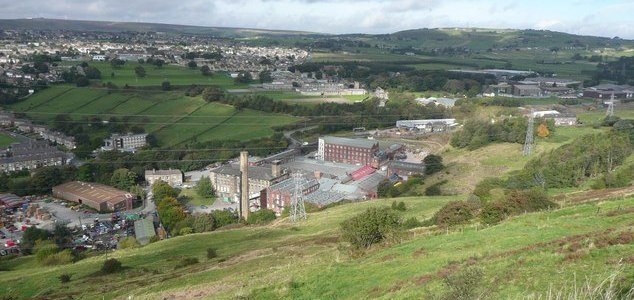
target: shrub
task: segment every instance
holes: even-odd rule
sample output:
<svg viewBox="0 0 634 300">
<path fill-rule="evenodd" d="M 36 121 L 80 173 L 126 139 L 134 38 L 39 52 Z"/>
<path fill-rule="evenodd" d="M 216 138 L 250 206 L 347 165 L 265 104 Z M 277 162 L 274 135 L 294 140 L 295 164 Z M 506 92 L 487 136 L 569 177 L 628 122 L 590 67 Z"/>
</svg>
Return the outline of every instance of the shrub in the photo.
<svg viewBox="0 0 634 300">
<path fill-rule="evenodd" d="M 470 267 L 459 272 L 448 275 L 442 279 L 444 284 L 447 288 L 444 294 L 439 298 L 444 299 L 459 300 L 482 299 L 483 297 L 481 290 L 483 287 L 482 283 L 483 279 L 483 273 L 481 269 L 477 267 Z"/>
<path fill-rule="evenodd" d="M 62 274 L 59 276 L 58 277 L 61 283 L 66 283 L 70 282 L 71 278 L 72 275 L 70 274 Z"/>
<path fill-rule="evenodd" d="M 193 233 L 193 229 L 190 227 L 184 227 L 179 230 L 179 235 L 186 235 L 191 234 Z"/>
<path fill-rule="evenodd" d="M 207 257 L 208 259 L 212 259 L 217 257 L 217 253 L 215 248 L 207 248 Z"/>
<path fill-rule="evenodd" d="M 434 184 L 426 188 L 424 194 L 427 196 L 438 196 L 442 194 L 440 187 L 440 185 L 436 184 Z"/>
<path fill-rule="evenodd" d="M 552 202 L 544 191 L 538 188 L 534 188 L 529 190 L 514 190 L 508 193 L 505 199 L 485 204 L 481 213 L 481 221 L 486 224 L 496 224 L 510 216 L 526 212 L 531 212 L 549 209 L 558 207 L 558 204 Z"/>
<path fill-rule="evenodd" d="M 403 201 L 397 202 L 398 201 L 393 201 L 391 205 L 391 209 L 401 211 L 406 211 L 407 209 L 405 203 Z"/>
<path fill-rule="evenodd" d="M 118 243 L 118 247 L 119 249 L 136 248 L 140 246 L 140 245 L 136 239 L 136 238 L 131 236 L 123 239 Z"/>
<path fill-rule="evenodd" d="M 50 241 L 37 241 L 34 248 L 36 257 L 36 260 L 41 263 L 42 263 L 46 260 L 51 256 L 54 255 L 59 252 L 59 250 L 58 246 L 54 243 Z"/>
<path fill-rule="evenodd" d="M 225 210 L 216 210 L 210 213 L 214 219 L 215 223 L 215 228 L 218 228 L 226 226 L 231 224 L 238 223 L 238 217 L 237 213 Z"/>
<path fill-rule="evenodd" d="M 462 201 L 456 201 L 448 203 L 444 206 L 434 215 L 433 220 L 436 225 L 445 227 L 457 225 L 466 223 L 473 219 L 477 215 L 479 207 L 475 204 L 477 203 Z"/>
<path fill-rule="evenodd" d="M 490 193 L 492 189 L 499 188 L 503 186 L 503 182 L 500 178 L 494 177 L 487 177 L 482 180 L 476 184 L 473 194 L 481 198 L 487 198 L 491 196 L 491 193 Z"/>
<path fill-rule="evenodd" d="M 431 154 L 426 156 L 423 160 L 423 162 L 425 166 L 425 174 L 427 175 L 431 175 L 437 172 L 442 170 L 444 168 L 442 156 Z"/>
<path fill-rule="evenodd" d="M 123 268 L 121 262 L 116 259 L 112 258 L 104 261 L 103 266 L 102 264 L 101 272 L 105 274 L 110 274 L 118 272 L 122 270 Z"/>
<path fill-rule="evenodd" d="M 269 209 L 262 209 L 255 212 L 249 214 L 247 222 L 249 223 L 247 224 L 265 224 L 270 222 L 276 219 L 276 217 L 275 212 Z"/>
<path fill-rule="evenodd" d="M 401 226 L 401 220 L 397 213 L 387 208 L 369 208 L 364 212 L 341 223 L 340 227 L 343 239 L 349 242 L 355 248 L 368 248 L 372 245 L 396 236 Z"/>
<path fill-rule="evenodd" d="M 193 257 L 185 257 L 180 260 L 180 265 L 177 266 L 177 268 L 180 267 L 185 267 L 200 263 L 199 262 L 199 260 L 197 258 Z"/>
<path fill-rule="evenodd" d="M 423 224 L 414 217 L 413 217 L 406 219 L 403 223 L 403 227 L 406 229 L 410 229 L 414 228 L 421 227 Z"/>
<path fill-rule="evenodd" d="M 212 215 L 208 214 L 199 214 L 195 216 L 194 215 L 194 220 L 192 225 L 192 229 L 196 232 L 200 233 L 201 232 L 205 232 L 214 230 L 215 226 L 215 221 Z"/>
<path fill-rule="evenodd" d="M 73 262 L 74 257 L 71 250 L 67 249 L 60 252 L 54 254 L 47 257 L 42 261 L 40 262 L 44 265 L 49 266 L 60 265 L 69 264 Z"/>
</svg>

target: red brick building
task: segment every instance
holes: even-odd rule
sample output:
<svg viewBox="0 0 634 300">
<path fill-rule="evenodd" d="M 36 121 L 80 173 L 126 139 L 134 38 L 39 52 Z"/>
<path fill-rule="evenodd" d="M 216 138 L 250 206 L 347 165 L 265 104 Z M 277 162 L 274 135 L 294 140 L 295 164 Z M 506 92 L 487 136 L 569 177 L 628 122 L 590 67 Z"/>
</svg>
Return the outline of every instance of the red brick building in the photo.
<svg viewBox="0 0 634 300">
<path fill-rule="evenodd" d="M 56 186 L 52 188 L 53 197 L 86 205 L 100 212 L 108 212 L 129 210 L 133 208 L 133 202 L 136 196 L 128 192 L 124 191 L 108 186 L 96 183 L 73 181 Z"/>
<path fill-rule="evenodd" d="M 375 155 L 379 150 L 379 145 L 377 141 L 365 139 L 354 139 L 338 137 L 326 136 L 319 139 L 318 150 L 317 156 L 321 159 L 327 161 L 351 164 L 366 165 L 372 165 L 374 161 Z"/>
</svg>

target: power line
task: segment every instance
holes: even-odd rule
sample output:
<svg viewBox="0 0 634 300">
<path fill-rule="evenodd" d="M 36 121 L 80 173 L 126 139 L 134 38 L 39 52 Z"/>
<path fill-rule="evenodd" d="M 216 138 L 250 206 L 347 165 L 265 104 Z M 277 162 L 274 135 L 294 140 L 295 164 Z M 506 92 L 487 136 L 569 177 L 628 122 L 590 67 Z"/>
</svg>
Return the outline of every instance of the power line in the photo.
<svg viewBox="0 0 634 300">
<path fill-rule="evenodd" d="M 290 212 L 291 221 L 296 222 L 307 218 L 305 209 L 303 193 L 303 178 L 301 172 L 293 173 L 294 188 L 294 192 L 291 199 Z"/>
</svg>

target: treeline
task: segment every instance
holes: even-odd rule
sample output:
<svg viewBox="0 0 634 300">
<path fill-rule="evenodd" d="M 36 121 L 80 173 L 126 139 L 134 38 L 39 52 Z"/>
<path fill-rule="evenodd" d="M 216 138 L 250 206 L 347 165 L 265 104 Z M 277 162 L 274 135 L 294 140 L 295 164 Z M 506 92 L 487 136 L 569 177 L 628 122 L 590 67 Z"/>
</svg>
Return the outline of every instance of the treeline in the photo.
<svg viewBox="0 0 634 300">
<path fill-rule="evenodd" d="M 602 63 L 597 66 L 597 70 L 593 78 L 595 84 L 603 80 L 615 81 L 619 84 L 625 84 L 634 85 L 634 57 L 620 57 L 617 61 L 613 61 Z"/>
<path fill-rule="evenodd" d="M 52 187 L 69 181 L 76 180 L 78 175 L 78 169 L 74 166 L 56 166 L 54 167 L 45 167 L 37 169 L 32 175 L 28 170 L 9 173 L 0 173 L 0 192 L 10 192 L 20 196 L 31 195 L 38 195 L 50 193 Z"/>
<path fill-rule="evenodd" d="M 461 148 L 465 148 L 469 150 L 474 150 L 492 143 L 498 142 L 521 143 L 525 141 L 528 123 L 527 118 L 517 117 L 515 118 L 508 118 L 501 121 L 493 123 L 488 121 L 480 120 L 467 120 L 464 124 L 462 129 L 454 133 L 451 139 L 450 144 L 454 147 Z M 551 129 L 555 126 L 549 126 Z"/>
<path fill-rule="evenodd" d="M 574 141 L 533 159 L 526 164 L 522 171 L 515 175 L 510 177 L 506 184 L 507 188 L 524 188 L 534 186 L 543 186 L 547 188 L 560 188 L 577 186 L 588 179 L 611 171 L 623 163 L 632 152 L 632 147 L 629 137 L 625 134 L 617 132 L 609 132 L 582 136 Z"/>
<path fill-rule="evenodd" d="M 348 104 L 336 103 L 323 103 L 313 106 L 304 106 L 296 104 L 289 104 L 282 101 L 277 101 L 262 95 L 246 95 L 240 96 L 226 95 L 216 87 L 206 89 L 203 93 L 203 97 L 206 101 L 223 103 L 232 105 L 238 109 L 250 109 L 267 112 L 288 114 L 296 116 L 311 117 L 311 124 L 320 126 L 322 133 L 332 132 L 340 130 L 349 130 L 356 127 L 377 128 L 392 126 L 397 120 L 406 119 L 438 119 L 451 117 L 451 110 L 434 104 L 420 105 L 412 99 L 405 99 L 401 101 L 389 101 L 385 107 L 378 107 L 379 99 L 371 99 L 361 102 Z"/>
</svg>

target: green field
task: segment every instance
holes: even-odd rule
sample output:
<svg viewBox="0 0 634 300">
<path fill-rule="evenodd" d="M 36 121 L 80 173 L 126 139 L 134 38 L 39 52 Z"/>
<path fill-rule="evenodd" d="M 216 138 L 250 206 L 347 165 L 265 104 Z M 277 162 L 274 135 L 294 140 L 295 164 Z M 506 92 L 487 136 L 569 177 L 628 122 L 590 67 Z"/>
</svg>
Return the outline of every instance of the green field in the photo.
<svg viewBox="0 0 634 300">
<path fill-rule="evenodd" d="M 214 203 L 215 199 L 213 198 L 207 198 L 199 196 L 196 192 L 195 188 L 183 188 L 180 193 L 179 197 L 183 197 L 184 195 L 188 199 L 186 203 L 187 205 L 198 206 L 204 205 L 209 207 L 210 206 Z"/>
<path fill-rule="evenodd" d="M 18 140 L 14 138 L 9 135 L 2 132 L 0 132 L 0 148 L 5 148 L 12 144 L 13 143 L 17 142 Z"/>
<path fill-rule="evenodd" d="M 274 133 L 272 127 L 284 125 L 297 121 L 299 118 L 278 114 L 249 110 L 237 111 L 234 107 L 218 103 L 207 103 L 200 97 L 186 97 L 181 92 L 141 91 L 128 91 L 124 90 L 109 92 L 103 89 L 83 88 L 74 88 L 67 86 L 55 86 L 37 93 L 25 101 L 17 103 L 8 108 L 14 111 L 24 113 L 30 118 L 38 122 L 51 123 L 58 114 L 67 114 L 74 120 L 80 123 L 85 122 L 93 116 L 105 121 L 117 116 L 120 122 L 143 127 L 146 132 L 155 134 L 161 147 L 173 147 L 190 141 L 205 142 L 216 140 L 246 140 L 269 136 Z"/>
<path fill-rule="evenodd" d="M 225 73 L 217 73 L 212 76 L 203 76 L 199 69 L 194 69 L 176 65 L 165 65 L 160 68 L 147 64 L 140 64 L 137 62 L 127 62 L 124 66 L 117 68 L 113 68 L 109 62 L 89 62 L 89 65 L 97 67 L 101 72 L 102 82 L 111 82 L 120 87 L 127 85 L 132 86 L 160 86 L 163 81 L 168 81 L 173 85 L 189 85 L 193 84 L 202 85 L 216 85 L 225 88 L 239 88 L 244 87 L 247 85 L 236 84 L 232 78 Z M 139 65 L 143 66 L 147 75 L 141 78 L 136 76 L 134 69 Z"/>
<path fill-rule="evenodd" d="M 442 276 L 475 265 L 483 270 L 483 283 L 492 299 L 502 299 L 544 295 L 551 289 L 558 290 L 573 284 L 581 285 L 588 281 L 595 285 L 619 268 L 619 261 L 631 259 L 634 254 L 634 243 L 600 247 L 585 243 L 573 259 L 567 259 L 568 247 L 576 241 L 605 234 L 606 230 L 617 233 L 632 230 L 631 215 L 634 208 L 634 198 L 627 198 L 565 207 L 559 210 L 516 216 L 494 227 L 467 226 L 449 231 L 430 229 L 411 230 L 400 244 L 376 247 L 360 257 L 350 257 L 338 237 L 338 223 L 370 206 L 387 206 L 392 200 L 381 200 L 343 205 L 310 215 L 306 222 L 294 224 L 285 219 L 265 227 L 252 227 L 179 237 L 149 245 L 141 249 L 121 250 L 107 256 L 119 258 L 127 269 L 120 274 L 102 276 L 96 273 L 105 256 L 90 258 L 71 265 L 56 267 L 39 267 L 32 256 L 5 262 L 2 267 L 10 270 L 0 273 L 0 294 L 28 298 L 93 297 L 148 299 L 165 298 L 248 299 L 320 299 L 343 298 L 423 299 L 442 291 Z M 403 217 L 429 218 L 442 204 L 460 197 L 425 197 L 403 199 L 408 208 Z M 181 257 L 197 257 L 200 263 L 188 267 L 179 267 Z M 219 258 L 207 260 L 205 254 L 208 247 L 216 247 Z M 63 273 L 73 274 L 70 284 L 61 284 L 56 277 Z M 634 269 L 625 269 L 625 275 L 634 277 Z"/>
</svg>

